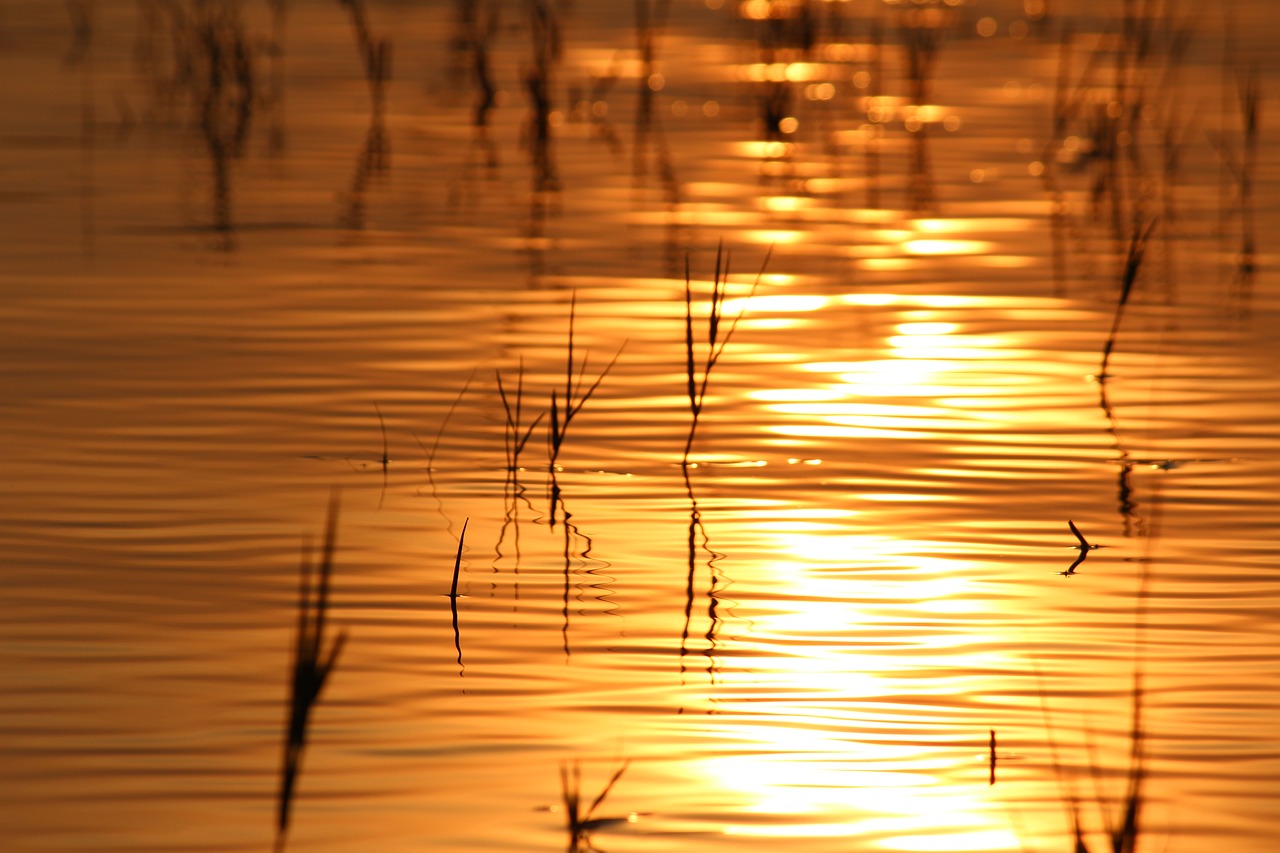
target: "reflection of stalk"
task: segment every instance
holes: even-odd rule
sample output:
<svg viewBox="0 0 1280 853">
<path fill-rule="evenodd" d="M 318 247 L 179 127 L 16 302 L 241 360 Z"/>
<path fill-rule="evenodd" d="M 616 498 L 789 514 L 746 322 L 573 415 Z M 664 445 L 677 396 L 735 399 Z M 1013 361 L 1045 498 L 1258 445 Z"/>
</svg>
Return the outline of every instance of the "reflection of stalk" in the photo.
<svg viewBox="0 0 1280 853">
<path fill-rule="evenodd" d="M 708 321 L 707 350 L 699 379 L 697 373 L 692 312 L 692 287 L 688 260 L 686 256 L 685 321 L 686 370 L 687 390 L 692 420 L 682 455 L 682 465 L 688 467 L 689 456 L 705 401 L 710 375 L 732 336 L 742 315 L 741 311 L 732 321 L 721 340 L 719 336 L 723 317 L 722 311 L 729 271 L 730 255 L 724 251 L 723 242 L 718 245 Z M 771 247 L 764 259 L 747 299 L 755 293 L 772 253 Z"/>
<path fill-rule="evenodd" d="M 391 43 L 388 39 L 374 39 L 368 24 L 363 0 L 338 0 L 339 4 L 349 9 L 358 49 L 364 68 L 366 79 L 370 87 L 374 116 L 381 117 L 384 107 L 385 83 L 390 77 Z"/>
<path fill-rule="evenodd" d="M 533 48 L 533 64 L 525 70 L 524 83 L 532 108 L 528 132 L 531 157 L 534 168 L 535 195 L 556 190 L 559 185 L 551 152 L 551 118 L 553 110 L 554 73 L 561 57 L 560 24 L 555 11 L 545 0 L 528 0 Z"/>
<path fill-rule="evenodd" d="M 708 645 L 705 653 L 709 660 L 708 670 L 714 685 L 715 669 L 714 654 L 719 623 L 717 612 L 718 597 L 716 590 L 716 563 L 722 556 L 711 549 L 689 476 L 689 468 L 684 466 L 682 472 L 690 507 L 690 517 L 687 542 L 687 562 L 686 599 L 680 647 L 680 671 L 682 675 L 686 672 L 685 659 L 688 654 L 688 643 L 693 612 L 697 566 L 697 553 L 700 537 L 702 550 L 707 554 L 707 566 L 710 577 L 708 593 L 708 627 L 705 635 Z"/>
</svg>

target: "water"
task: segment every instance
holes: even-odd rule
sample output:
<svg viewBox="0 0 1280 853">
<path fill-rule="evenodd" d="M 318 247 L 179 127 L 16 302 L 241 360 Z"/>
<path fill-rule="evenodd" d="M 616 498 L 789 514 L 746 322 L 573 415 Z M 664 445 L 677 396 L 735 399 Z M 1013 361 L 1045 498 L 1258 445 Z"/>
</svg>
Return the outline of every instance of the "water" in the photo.
<svg viewBox="0 0 1280 853">
<path fill-rule="evenodd" d="M 332 488 L 341 500 L 328 636 L 349 636 L 314 712 L 287 840 L 289 850 L 545 850 L 566 847 L 560 771 L 581 767 L 584 807 L 629 760 L 595 816 L 601 850 L 1072 850 L 1071 802 L 1092 850 L 1122 817 L 1139 717 L 1139 850 L 1270 850 L 1278 827 L 1277 640 L 1277 287 L 1264 238 L 1278 221 L 1268 123 L 1277 77 L 1267 49 L 1275 11 L 1260 1 L 1196 15 L 1176 3 L 1127 30 L 1113 5 L 809 3 L 812 25 L 751 21 L 782 4 L 675 4 L 643 65 L 631 3 L 556 6 L 561 52 L 544 70 L 550 101 L 542 147 L 524 76 L 538 72 L 527 6 L 502 3 L 486 48 L 497 96 L 482 133 L 473 125 L 478 93 L 453 3 L 370 3 L 369 39 L 392 43 L 379 116 L 346 8 L 329 2 L 242 5 L 10 2 L 0 16 L 6 89 L 3 205 L 3 542 L 0 842 L 13 851 L 265 851 L 273 842 L 301 549 L 318 547 Z M 685 259 L 693 277 L 695 329 L 704 336 L 718 241 L 732 253 L 724 325 L 742 316 L 711 376 L 686 478 Z M 569 427 L 550 482 L 545 434 L 552 388 L 562 408 L 571 310 L 575 364 L 586 388 L 622 352 Z M 1133 235 L 1155 221 L 1102 385 L 1097 381 Z M 496 371 L 510 399 L 523 369 L 523 428 L 543 414 L 511 475 Z M 212 93 L 199 21 L 225 52 L 252 56 L 252 89 L 240 88 L 232 60 Z M 1241 115 L 1255 79 L 1263 122 L 1253 155 Z M 467 521 L 455 627 L 448 590 L 462 521 Z M 1063 577 L 1077 553 L 1069 519 L 1099 548 Z"/>
</svg>

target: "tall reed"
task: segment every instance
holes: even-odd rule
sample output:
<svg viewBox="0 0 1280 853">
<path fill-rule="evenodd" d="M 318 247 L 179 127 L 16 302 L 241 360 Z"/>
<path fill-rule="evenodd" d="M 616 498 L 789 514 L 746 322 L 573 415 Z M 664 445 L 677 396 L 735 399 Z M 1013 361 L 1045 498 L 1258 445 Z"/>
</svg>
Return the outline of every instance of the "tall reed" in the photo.
<svg viewBox="0 0 1280 853">
<path fill-rule="evenodd" d="M 521 425 L 523 377 L 524 373 L 523 356 L 518 363 L 514 393 L 509 397 L 505 388 L 501 372 L 495 369 L 495 375 L 505 416 L 504 444 L 505 448 L 507 471 L 513 473 L 519 470 L 519 457 L 534 430 L 547 413 L 541 413 L 521 432 Z"/>
<path fill-rule="evenodd" d="M 292 803 L 306 745 L 311 712 L 318 703 L 322 691 L 336 664 L 347 637 L 345 628 L 326 649 L 325 632 L 339 512 L 339 493 L 335 490 L 331 497 L 323 545 L 318 566 L 313 566 L 309 547 L 304 546 L 301 560 L 297 624 L 292 656 L 290 706 L 284 746 L 277 812 L 275 850 L 282 851 L 285 847 Z"/>
<path fill-rule="evenodd" d="M 580 412 L 616 363 L 626 345 L 625 341 L 597 378 L 584 392 L 582 388 L 589 358 L 585 355 L 575 378 L 574 331 L 576 312 L 576 290 L 571 297 L 564 394 L 562 403 L 556 390 L 552 390 L 548 433 L 549 453 L 549 468 L 553 472 L 570 423 Z"/>
<path fill-rule="evenodd" d="M 685 309 L 686 387 L 692 419 L 682 455 L 682 466 L 688 467 L 690 453 L 704 405 L 711 372 L 717 364 L 732 336 L 742 315 L 738 313 L 729 324 L 722 337 L 723 307 L 730 270 L 730 254 L 725 251 L 722 240 L 718 245 L 708 318 L 706 354 L 701 363 L 701 377 L 696 352 L 693 316 L 693 293 L 688 256 L 685 265 Z M 754 295 L 773 252 L 771 246 L 763 261 L 747 299 Z"/>
</svg>

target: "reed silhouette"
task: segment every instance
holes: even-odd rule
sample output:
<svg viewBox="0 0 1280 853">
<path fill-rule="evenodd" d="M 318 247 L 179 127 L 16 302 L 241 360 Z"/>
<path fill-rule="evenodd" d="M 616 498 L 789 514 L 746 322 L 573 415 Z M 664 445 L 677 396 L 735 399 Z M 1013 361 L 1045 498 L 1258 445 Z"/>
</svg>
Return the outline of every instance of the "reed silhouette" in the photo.
<svg viewBox="0 0 1280 853">
<path fill-rule="evenodd" d="M 301 560 L 297 624 L 292 656 L 289 709 L 277 805 L 275 852 L 283 851 L 286 843 L 292 805 L 307 743 L 311 715 L 332 672 L 347 638 L 347 631 L 343 629 L 332 643 L 326 643 L 326 627 L 339 512 L 339 493 L 334 489 L 330 502 L 323 544 L 318 564 L 313 565 L 309 546 L 304 546 Z"/>
<path fill-rule="evenodd" d="M 505 416 L 504 431 L 504 445 L 506 460 L 506 469 L 509 475 L 514 475 L 519 469 L 519 457 L 535 429 L 547 413 L 542 411 L 522 432 L 522 406 L 524 366 L 522 355 L 518 363 L 514 392 L 509 396 L 503 382 L 501 371 L 495 370 L 495 376 Z"/>
<path fill-rule="evenodd" d="M 723 354 L 742 315 L 740 311 L 724 329 L 723 307 L 730 270 L 731 258 L 722 241 L 718 244 L 707 324 L 705 356 L 698 360 L 693 317 L 693 289 L 688 256 L 685 265 L 685 326 L 686 388 L 692 419 L 682 454 L 682 466 L 688 467 L 690 454 L 704 405 L 711 374 Z M 749 301 L 758 287 L 772 254 L 770 247 L 747 297 Z"/>
<path fill-rule="evenodd" d="M 589 387 L 582 390 L 589 357 L 584 353 L 581 368 L 576 368 L 575 361 L 574 328 L 576 316 L 576 291 L 571 295 L 564 392 L 562 399 L 556 389 L 552 389 L 548 423 L 548 437 L 549 469 L 554 477 L 558 458 L 572 420 L 578 415 L 616 363 L 626 345 L 625 341 Z"/>
<path fill-rule="evenodd" d="M 462 556 L 464 548 L 466 531 L 469 523 L 469 518 L 464 521 L 459 537 L 452 577 L 451 588 L 449 594 L 452 623 L 455 645 L 457 656 L 456 660 L 459 668 L 459 676 L 464 677 L 465 671 L 461 641 L 458 607 L 458 600 L 460 596 L 458 590 Z"/>
<path fill-rule="evenodd" d="M 567 853 L 589 853 L 596 850 L 591 841 L 592 832 L 605 826 L 626 822 L 629 818 L 597 818 L 594 813 L 603 803 L 629 766 L 631 760 L 624 760 L 590 804 L 584 807 L 581 786 L 581 764 L 577 760 L 560 766 L 561 796 L 569 839 Z"/>
</svg>

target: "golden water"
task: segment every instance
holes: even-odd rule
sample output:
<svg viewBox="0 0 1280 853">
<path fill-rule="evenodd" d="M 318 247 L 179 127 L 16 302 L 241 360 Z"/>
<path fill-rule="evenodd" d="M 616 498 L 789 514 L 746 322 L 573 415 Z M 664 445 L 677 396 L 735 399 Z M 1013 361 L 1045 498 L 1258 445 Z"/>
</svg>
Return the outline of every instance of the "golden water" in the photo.
<svg viewBox="0 0 1280 853">
<path fill-rule="evenodd" d="M 499 12 L 486 44 L 498 97 L 484 132 L 472 124 L 477 91 L 451 2 L 369 2 L 369 33 L 393 46 L 383 114 L 375 117 L 348 10 L 334 2 L 263 3 L 22 2 L 0 9 L 5 122 L 0 197 L 0 447 L 0 848 L 19 851 L 246 851 L 272 848 L 301 544 L 321 536 L 331 487 L 342 496 L 329 628 L 350 638 L 313 714 L 287 850 L 553 850 L 567 846 L 559 772 L 579 761 L 587 803 L 630 760 L 599 810 L 594 845 L 607 851 L 1070 850 L 1073 800 L 1092 850 L 1123 815 L 1140 697 L 1141 851 L 1271 851 L 1280 828 L 1280 668 L 1278 308 L 1269 236 L 1277 228 L 1272 7 L 1261 0 L 1201 11 L 1183 3 L 674 3 L 644 67 L 631 3 L 552 3 L 561 36 L 542 155 L 523 77 L 536 68 L 527 3 L 471 4 Z M 718 241 L 733 253 L 726 316 L 742 318 L 712 375 L 685 479 L 685 262 L 703 335 Z M 589 385 L 622 345 L 618 361 L 569 427 L 552 486 L 542 419 L 511 475 L 496 372 L 510 395 L 523 364 L 523 423 L 562 400 L 572 300 L 575 358 Z M 228 44 L 247 44 L 256 85 L 248 97 L 227 79 L 210 100 L 200 20 Z M 1155 222 L 1102 386 L 1097 379 L 1133 233 Z M 936 64 L 912 87 L 908 45 L 937 38 Z M 1241 113 L 1256 79 L 1263 122 L 1253 158 Z M 468 520 L 455 627 L 448 594 L 462 521 Z M 1067 577 L 1076 550 L 1068 519 L 1099 549 Z M 798 40 L 804 8 L 814 17 L 807 53 Z M 1150 16 L 1125 28 L 1130 5 Z"/>
</svg>

